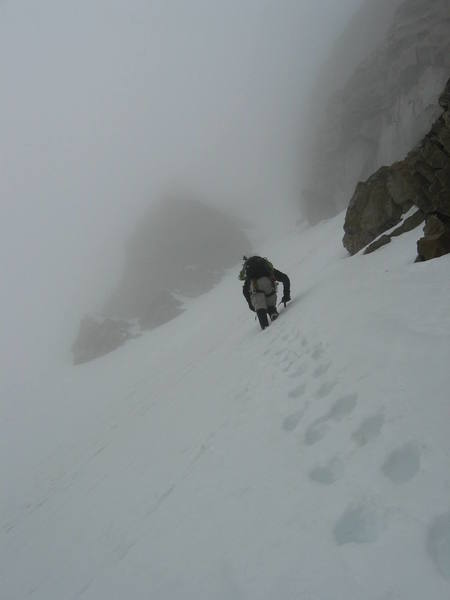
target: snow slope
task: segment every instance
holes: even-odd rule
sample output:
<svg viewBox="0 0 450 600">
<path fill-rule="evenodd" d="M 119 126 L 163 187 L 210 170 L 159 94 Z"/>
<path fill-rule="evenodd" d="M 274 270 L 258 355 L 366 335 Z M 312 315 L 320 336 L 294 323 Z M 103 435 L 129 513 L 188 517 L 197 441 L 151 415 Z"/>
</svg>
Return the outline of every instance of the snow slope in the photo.
<svg viewBox="0 0 450 600">
<path fill-rule="evenodd" d="M 100 360 L 53 374 L 49 381 L 19 381 L 16 388 L 3 395 L 0 431 L 1 498 L 0 545 L 0 600 L 112 600 L 243 599 L 354 600 L 443 600 L 450 597 L 450 438 L 449 434 L 450 268 L 449 257 L 414 265 L 416 230 L 371 255 L 348 258 L 341 246 L 343 215 L 306 231 L 296 231 L 260 250 L 291 276 L 294 300 L 277 322 L 261 333 L 241 295 L 236 268 L 215 289 L 192 303 L 185 314 Z"/>
</svg>

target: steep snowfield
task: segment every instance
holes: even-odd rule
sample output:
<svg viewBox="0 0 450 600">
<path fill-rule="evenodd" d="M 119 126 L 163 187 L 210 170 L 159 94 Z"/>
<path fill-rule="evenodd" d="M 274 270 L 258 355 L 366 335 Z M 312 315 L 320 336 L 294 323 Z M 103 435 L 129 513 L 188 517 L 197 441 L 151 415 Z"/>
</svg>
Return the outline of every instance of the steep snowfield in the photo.
<svg viewBox="0 0 450 600">
<path fill-rule="evenodd" d="M 194 302 L 183 315 L 100 360 L 53 374 L 50 381 L 22 382 L 4 398 L 0 431 L 1 471 L 0 600 L 112 600 L 235 600 L 239 599 L 356 600 L 443 600 L 450 597 L 450 438 L 449 434 L 450 264 L 448 257 L 422 264 L 413 264 L 418 229 L 371 255 L 348 258 L 341 246 L 342 216 L 301 233 L 297 231 L 261 250 L 292 277 L 293 303 L 268 330 L 261 332 L 247 309 L 234 271 L 215 289 Z"/>
</svg>

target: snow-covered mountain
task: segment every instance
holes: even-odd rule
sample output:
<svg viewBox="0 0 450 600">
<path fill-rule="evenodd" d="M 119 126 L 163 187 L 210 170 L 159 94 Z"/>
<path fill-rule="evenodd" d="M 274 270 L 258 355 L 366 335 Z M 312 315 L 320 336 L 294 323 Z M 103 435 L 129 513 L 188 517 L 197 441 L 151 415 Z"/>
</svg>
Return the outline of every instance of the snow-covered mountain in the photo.
<svg viewBox="0 0 450 600">
<path fill-rule="evenodd" d="M 293 301 L 268 330 L 260 331 L 242 296 L 235 268 L 211 292 L 191 301 L 186 312 L 110 354 L 79 367 L 68 366 L 36 381 L 24 379 L 2 396 L 0 431 L 2 480 L 0 544 L 0 596 L 2 600 L 121 600 L 301 599 L 306 600 L 443 600 L 450 597 L 450 453 L 449 420 L 450 284 L 448 256 L 415 265 L 415 241 L 422 233 L 419 227 L 371 255 L 348 257 L 341 245 L 343 214 L 306 231 L 296 230 L 258 250 L 291 276 Z"/>
<path fill-rule="evenodd" d="M 235 264 L 243 254 L 249 254 L 252 248 L 244 229 L 244 222 L 204 203 L 182 196 L 182 198 L 169 197 L 149 208 L 138 220 L 135 230 L 127 242 L 123 272 L 115 289 L 105 303 L 100 314 L 87 315 L 82 319 L 77 337 L 72 347 L 75 364 L 86 362 L 115 349 L 144 330 L 152 329 L 176 317 L 183 309 L 180 299 L 198 296 L 212 288 L 222 277 L 225 270 Z"/>
</svg>

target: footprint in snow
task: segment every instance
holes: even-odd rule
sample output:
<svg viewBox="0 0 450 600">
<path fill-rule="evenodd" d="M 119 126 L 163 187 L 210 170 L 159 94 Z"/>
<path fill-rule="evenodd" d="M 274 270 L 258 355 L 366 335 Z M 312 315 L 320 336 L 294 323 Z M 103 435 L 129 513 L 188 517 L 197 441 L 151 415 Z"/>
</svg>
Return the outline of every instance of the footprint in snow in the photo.
<svg viewBox="0 0 450 600">
<path fill-rule="evenodd" d="M 318 360 L 322 357 L 324 353 L 324 349 L 322 344 L 319 344 L 313 351 L 311 355 L 314 360 Z"/>
<path fill-rule="evenodd" d="M 298 378 L 305 374 L 307 370 L 307 368 L 305 364 L 300 364 L 293 373 L 290 374 L 289 377 L 294 378 Z"/>
<path fill-rule="evenodd" d="M 309 477 L 311 480 L 324 485 L 330 485 L 342 477 L 344 469 L 343 462 L 338 458 L 334 458 L 324 465 L 319 465 L 312 469 L 309 473 Z"/>
<path fill-rule="evenodd" d="M 337 380 L 333 380 L 331 381 L 327 381 L 322 383 L 315 394 L 316 399 L 320 399 L 324 398 L 329 395 L 334 388 L 337 384 L 338 382 Z"/>
<path fill-rule="evenodd" d="M 305 443 L 309 446 L 313 445 L 322 439 L 328 431 L 329 427 L 325 420 L 323 419 L 319 419 L 309 426 L 305 433 Z"/>
<path fill-rule="evenodd" d="M 281 340 L 286 344 L 292 344 L 298 340 L 301 334 L 297 331 L 290 331 L 281 336 Z"/>
<path fill-rule="evenodd" d="M 289 340 L 291 343 L 294 342 L 299 339 L 300 335 L 300 333 L 298 330 L 294 330 L 291 334 Z"/>
<path fill-rule="evenodd" d="M 288 350 L 283 350 L 282 353 L 278 354 L 276 362 L 277 362 L 280 368 L 284 368 L 288 365 L 292 365 L 294 361 L 294 357 L 292 356 Z"/>
<path fill-rule="evenodd" d="M 287 373 L 290 371 L 294 363 L 293 361 L 289 361 L 286 365 L 281 368 L 282 372 Z"/>
<path fill-rule="evenodd" d="M 350 543 L 362 544 L 376 542 L 385 526 L 385 518 L 383 512 L 376 507 L 365 503 L 362 503 L 357 505 L 349 507 L 343 514 L 337 522 L 333 531 L 335 540 L 338 545 L 342 545 Z"/>
<path fill-rule="evenodd" d="M 436 517 L 433 521 L 428 530 L 427 539 L 427 550 L 434 564 L 441 576 L 450 582 L 450 512 Z"/>
<path fill-rule="evenodd" d="M 313 372 L 313 376 L 314 378 L 318 378 L 325 374 L 328 370 L 332 364 L 333 363 L 329 362 L 318 366 Z"/>
<path fill-rule="evenodd" d="M 289 432 L 294 431 L 302 419 L 306 411 L 306 405 L 305 407 L 289 415 L 283 420 L 282 427 L 284 431 Z"/>
<path fill-rule="evenodd" d="M 297 386 L 288 393 L 288 397 L 290 398 L 294 398 L 296 399 L 301 397 L 305 392 L 306 388 L 306 384 L 302 383 Z"/>
<path fill-rule="evenodd" d="M 285 350 L 281 356 L 279 356 L 277 361 L 279 366 L 283 372 L 287 373 L 297 364 L 301 357 L 295 352 L 291 350 Z"/>
<path fill-rule="evenodd" d="M 315 421 L 307 428 L 305 435 L 305 443 L 308 445 L 312 445 L 324 438 L 329 428 L 328 422 L 332 421 L 336 422 L 340 421 L 351 413 L 355 408 L 357 404 L 357 394 L 348 394 L 338 399 L 326 414 Z"/>
<path fill-rule="evenodd" d="M 363 420 L 357 430 L 352 433 L 352 438 L 357 445 L 361 447 L 375 440 L 381 433 L 382 428 L 384 424 L 384 416 L 382 413 L 378 413 Z"/>
<path fill-rule="evenodd" d="M 294 358 L 290 352 L 289 350 L 286 350 L 280 359 L 280 365 L 282 365 L 286 363 L 288 363 L 292 364 Z"/>
<path fill-rule="evenodd" d="M 352 413 L 356 406 L 358 397 L 356 393 L 352 393 L 343 396 L 336 401 L 327 414 L 326 417 L 334 421 L 340 421 L 345 417 Z"/>
<path fill-rule="evenodd" d="M 421 455 L 419 446 L 414 442 L 410 442 L 401 446 L 389 454 L 382 466 L 382 471 L 393 483 L 400 484 L 405 483 L 412 479 L 418 472 L 420 468 L 420 463 Z"/>
</svg>

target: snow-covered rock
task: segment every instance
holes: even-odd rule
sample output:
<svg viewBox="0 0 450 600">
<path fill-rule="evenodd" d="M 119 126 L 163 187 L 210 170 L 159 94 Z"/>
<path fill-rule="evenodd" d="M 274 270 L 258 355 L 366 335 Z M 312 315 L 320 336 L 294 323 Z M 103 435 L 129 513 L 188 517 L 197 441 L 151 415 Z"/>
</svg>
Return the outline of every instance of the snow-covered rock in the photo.
<svg viewBox="0 0 450 600">
<path fill-rule="evenodd" d="M 388 167 L 382 167 L 365 182 L 359 183 L 347 209 L 344 227 L 345 232 L 343 243 L 350 253 L 356 253 L 378 236 L 399 223 L 404 213 L 414 205 L 418 208 L 418 220 L 414 217 L 413 221 L 416 225 L 426 218 L 425 238 L 418 242 L 418 256 L 421 261 L 434 258 L 450 252 L 450 78 L 439 100 L 443 113 L 417 147 L 407 155 L 405 159 Z M 403 231 L 399 229 L 392 235 L 398 235 Z"/>
</svg>

